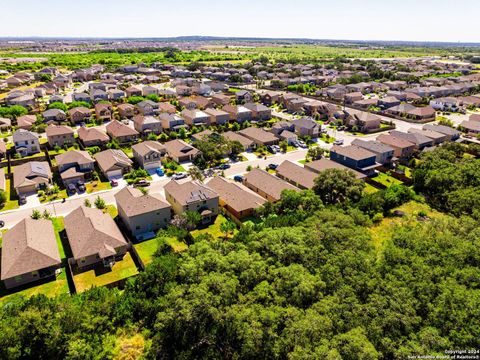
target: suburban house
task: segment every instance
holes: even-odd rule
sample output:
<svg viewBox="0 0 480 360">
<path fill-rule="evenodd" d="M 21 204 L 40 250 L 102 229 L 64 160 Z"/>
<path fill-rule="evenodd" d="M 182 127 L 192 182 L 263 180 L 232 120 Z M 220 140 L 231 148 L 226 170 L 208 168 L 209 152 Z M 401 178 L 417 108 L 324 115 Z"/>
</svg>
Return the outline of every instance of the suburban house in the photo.
<svg viewBox="0 0 480 360">
<path fill-rule="evenodd" d="M 229 96 L 222 94 L 214 94 L 211 98 L 212 102 L 216 105 L 219 106 L 223 106 L 229 104 L 231 99 Z"/>
<path fill-rule="evenodd" d="M 299 119 L 293 120 L 290 123 L 293 125 L 295 133 L 299 136 L 305 137 L 308 136 L 313 139 L 318 138 L 321 129 L 320 125 L 311 118 L 304 117 Z"/>
<path fill-rule="evenodd" d="M 230 119 L 230 114 L 222 110 L 212 108 L 204 109 L 204 113 L 208 115 L 209 117 L 209 123 L 213 125 L 222 125 L 228 123 Z"/>
<path fill-rule="evenodd" d="M 255 145 L 254 141 L 240 134 L 236 133 L 232 131 L 228 131 L 221 134 L 226 139 L 230 141 L 236 141 L 240 143 L 243 147 L 245 151 L 247 151 L 253 149 Z"/>
<path fill-rule="evenodd" d="M 375 170 L 379 165 L 376 161 L 376 154 L 370 151 L 360 147 L 352 145 L 348 146 L 333 146 L 330 151 L 330 159 L 348 167 L 366 174 L 367 175 L 373 175 Z"/>
<path fill-rule="evenodd" d="M 219 195 L 211 189 L 197 181 L 189 181 L 182 184 L 174 180 L 172 180 L 164 186 L 166 200 L 170 203 L 175 214 L 179 215 L 188 211 L 191 212 L 197 212 L 202 216 L 201 224 L 207 224 L 213 221 L 218 214 L 219 200 Z"/>
<path fill-rule="evenodd" d="M 253 117 L 252 111 L 243 106 L 239 106 L 228 104 L 224 106 L 223 106 L 222 110 L 230 114 L 230 120 L 235 121 L 242 123 L 246 121 L 251 121 Z"/>
<path fill-rule="evenodd" d="M 266 91 L 260 95 L 260 98 L 263 104 L 269 106 L 275 103 L 278 103 L 280 97 L 280 93 L 272 91 Z"/>
<path fill-rule="evenodd" d="M 402 138 L 387 134 L 380 134 L 376 140 L 380 142 L 389 146 L 394 149 L 394 156 L 400 159 L 405 160 L 410 158 L 413 154 L 415 150 L 416 146 L 414 143 Z"/>
<path fill-rule="evenodd" d="M 185 127 L 185 120 L 181 117 L 175 114 L 163 113 L 161 113 L 159 117 L 161 122 L 161 123 L 163 129 L 172 130 L 177 130 L 183 127 Z"/>
<path fill-rule="evenodd" d="M 124 124 L 116 120 L 114 120 L 107 124 L 106 129 L 107 133 L 112 139 L 116 139 L 120 144 L 130 143 L 131 142 L 135 142 L 138 138 L 139 133 L 135 130 Z"/>
<path fill-rule="evenodd" d="M 435 124 L 425 124 L 423 127 L 424 130 L 429 130 L 437 132 L 445 135 L 447 140 L 454 141 L 460 138 L 460 131 L 457 130 L 448 126 Z"/>
<path fill-rule="evenodd" d="M 108 135 L 102 131 L 96 128 L 88 128 L 82 126 L 77 130 L 78 136 L 80 140 L 86 148 L 87 147 L 97 146 L 101 147 L 105 146 L 109 141 L 110 139 Z"/>
<path fill-rule="evenodd" d="M 127 97 L 136 96 L 142 96 L 142 90 L 139 88 L 135 86 L 131 86 L 126 89 L 125 90 Z"/>
<path fill-rule="evenodd" d="M 158 103 L 155 102 L 150 100 L 146 100 L 139 102 L 136 106 L 139 113 L 143 115 L 153 115 L 158 113 Z"/>
<path fill-rule="evenodd" d="M 74 101 L 91 102 L 91 99 L 89 95 L 83 92 L 74 92 L 72 95 L 72 100 Z"/>
<path fill-rule="evenodd" d="M 133 155 L 135 159 L 140 166 L 146 170 L 155 169 L 161 167 L 161 159 L 166 155 L 166 150 L 164 145 L 156 141 L 152 141 L 148 140 L 148 141 L 141 142 L 132 146 Z"/>
<path fill-rule="evenodd" d="M 71 150 L 59 155 L 55 156 L 55 161 L 57 164 L 59 173 L 64 185 L 75 184 L 79 181 L 87 181 L 91 179 L 92 173 L 94 170 L 95 161 L 87 151 Z"/>
<path fill-rule="evenodd" d="M 39 138 L 38 134 L 29 131 L 24 129 L 19 129 L 14 132 L 12 136 L 16 152 L 22 156 L 27 156 L 35 154 L 40 152 L 40 147 Z"/>
<path fill-rule="evenodd" d="M 324 171 L 328 169 L 337 169 L 341 170 L 350 171 L 354 174 L 357 179 L 365 179 L 366 175 L 343 165 L 326 158 L 321 159 L 317 160 L 305 164 L 305 168 L 317 174 L 319 174 Z"/>
<path fill-rule="evenodd" d="M 118 149 L 108 149 L 94 155 L 94 157 L 97 162 L 100 169 L 107 179 L 113 178 L 122 177 L 123 174 L 130 172 L 132 168 L 133 162 L 122 150 Z"/>
<path fill-rule="evenodd" d="M 66 120 L 66 115 L 64 111 L 59 109 L 49 109 L 42 113 L 45 122 L 54 122 L 58 123 Z"/>
<path fill-rule="evenodd" d="M 429 138 L 433 140 L 433 145 L 437 145 L 442 143 L 447 140 L 447 136 L 445 134 L 437 132 L 432 130 L 418 129 L 414 128 L 410 128 L 409 130 L 408 128 L 408 133 L 411 133 L 420 134 Z"/>
<path fill-rule="evenodd" d="M 138 115 L 133 118 L 134 126 L 135 130 L 139 132 L 139 133 L 146 134 L 153 133 L 159 135 L 162 131 L 162 125 L 160 120 L 152 116 L 148 116 Z"/>
<path fill-rule="evenodd" d="M 208 125 L 210 124 L 210 116 L 204 112 L 199 110 L 194 110 L 196 109 L 190 110 L 186 109 L 181 112 L 182 117 L 185 119 L 185 123 L 191 126 L 195 126 Z"/>
<path fill-rule="evenodd" d="M 255 216 L 255 210 L 261 207 L 266 201 L 265 199 L 249 190 L 243 186 L 235 183 L 222 177 L 218 176 L 211 179 L 206 185 L 219 195 L 219 204 L 231 215 L 240 220 L 250 216 Z"/>
<path fill-rule="evenodd" d="M 250 139 L 258 146 L 264 146 L 278 144 L 280 139 L 273 134 L 262 129 L 254 127 L 248 127 L 237 132 L 241 135 Z"/>
<path fill-rule="evenodd" d="M 112 119 L 112 108 L 111 104 L 100 103 L 96 103 L 98 104 L 95 104 L 95 109 L 96 119 L 104 121 L 108 121 Z"/>
<path fill-rule="evenodd" d="M 19 129 L 30 130 L 35 122 L 37 121 L 37 119 L 35 115 L 25 115 L 17 118 L 17 128 Z"/>
<path fill-rule="evenodd" d="M 154 237 L 159 229 L 166 227 L 169 223 L 171 219 L 171 205 L 162 200 L 159 196 L 146 194 L 144 195 L 139 189 L 131 187 L 125 187 L 116 194 L 115 198 L 119 216 L 130 232 L 137 240 L 141 240 Z"/>
<path fill-rule="evenodd" d="M 53 148 L 57 146 L 62 147 L 65 145 L 72 145 L 75 141 L 74 132 L 70 127 L 62 125 L 49 125 L 45 130 L 49 145 Z"/>
<path fill-rule="evenodd" d="M 90 119 L 91 115 L 91 110 L 85 107 L 76 107 L 69 110 L 68 113 L 70 119 L 73 124 L 77 124 L 79 123 L 86 122 Z"/>
<path fill-rule="evenodd" d="M 44 161 L 40 162 L 36 161 L 32 161 L 13 167 L 13 186 L 18 195 L 33 193 L 40 189 L 46 188 L 51 183 L 52 175 L 48 162 Z"/>
<path fill-rule="evenodd" d="M 317 174 L 311 171 L 288 160 L 284 160 L 276 169 L 276 175 L 280 178 L 299 188 L 303 190 L 308 189 L 312 189 L 314 185 L 314 181 L 317 176 Z"/>
<path fill-rule="evenodd" d="M 115 88 L 113 89 L 109 89 L 107 92 L 109 101 L 110 100 L 118 101 L 126 96 L 125 92 L 119 89 Z"/>
<path fill-rule="evenodd" d="M 383 165 L 390 164 L 394 156 L 394 149 L 391 147 L 378 141 L 367 141 L 359 139 L 354 139 L 351 145 L 354 145 L 367 150 L 371 152 L 376 154 L 376 162 Z"/>
<path fill-rule="evenodd" d="M 283 190 L 291 190 L 298 191 L 300 189 L 283 180 L 261 169 L 255 168 L 245 176 L 243 180 L 243 184 L 256 193 L 271 202 L 278 202 L 281 198 L 281 194 Z"/>
<path fill-rule="evenodd" d="M 427 137 L 424 135 L 416 133 L 406 133 L 398 131 L 390 131 L 389 134 L 396 137 L 404 139 L 415 144 L 418 150 L 422 150 L 426 147 L 431 147 L 434 143 L 432 139 Z"/>
<path fill-rule="evenodd" d="M 183 141 L 183 140 L 176 139 L 166 142 L 164 145 L 169 158 L 179 163 L 183 162 L 192 161 L 200 154 L 199 150 Z"/>
<path fill-rule="evenodd" d="M 162 102 L 158 104 L 158 112 L 160 113 L 164 113 L 175 114 L 176 112 L 176 107 L 173 105 L 167 102 Z"/>
<path fill-rule="evenodd" d="M 471 116 L 470 114 L 469 120 L 467 120 L 463 121 L 460 125 L 460 127 L 468 133 L 475 134 L 479 134 L 480 132 L 480 116 L 476 114 L 472 114 Z"/>
<path fill-rule="evenodd" d="M 27 216 L 3 235 L 2 249 L 1 254 L 1 279 L 8 290 L 12 288 L 41 280 L 53 279 L 61 265 L 61 261 L 53 225 L 50 220 L 42 219 L 35 220 Z"/>
<path fill-rule="evenodd" d="M 252 101 L 253 99 L 253 94 L 246 90 L 240 90 L 235 93 L 236 101 L 239 103 L 247 103 Z"/>
<path fill-rule="evenodd" d="M 135 106 L 131 104 L 125 103 L 117 106 L 117 107 L 120 117 L 125 118 L 132 118 L 135 114 Z"/>
<path fill-rule="evenodd" d="M 101 265 L 112 268 L 116 261 L 121 260 L 127 251 L 128 244 L 115 222 L 109 214 L 95 208 L 89 208 L 82 206 L 73 211 L 64 218 L 65 229 L 73 256 L 76 264 L 80 269 L 85 269 L 92 266 Z"/>
<path fill-rule="evenodd" d="M 270 120 L 272 112 L 271 109 L 262 104 L 256 103 L 248 103 L 244 105 L 245 107 L 246 108 L 252 111 L 252 116 L 254 120 L 262 121 L 266 120 Z"/>
<path fill-rule="evenodd" d="M 109 98 L 109 96 L 107 92 L 101 89 L 95 89 L 91 91 L 91 97 L 92 101 L 96 102 L 101 101 L 107 101 Z"/>
<path fill-rule="evenodd" d="M 359 112 L 353 114 L 348 118 L 347 122 L 348 126 L 352 127 L 356 126 L 360 132 L 368 132 L 380 128 L 381 121 L 380 117 L 374 114 L 367 112 Z"/>
</svg>

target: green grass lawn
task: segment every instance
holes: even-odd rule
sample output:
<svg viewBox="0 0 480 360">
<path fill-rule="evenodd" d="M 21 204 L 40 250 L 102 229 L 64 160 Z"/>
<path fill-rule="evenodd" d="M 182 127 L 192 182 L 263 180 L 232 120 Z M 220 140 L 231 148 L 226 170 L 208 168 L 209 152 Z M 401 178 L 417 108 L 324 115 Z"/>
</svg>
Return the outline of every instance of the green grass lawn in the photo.
<svg viewBox="0 0 480 360">
<path fill-rule="evenodd" d="M 146 265 L 152 262 L 154 255 L 157 250 L 159 246 L 159 241 L 165 241 L 166 244 L 170 245 L 173 251 L 178 253 L 183 251 L 187 249 L 188 245 L 180 241 L 174 237 L 168 237 L 164 238 L 156 238 L 145 241 L 134 245 L 135 248 L 143 262 Z"/>
<path fill-rule="evenodd" d="M 58 150 L 58 151 L 54 149 L 48 151 L 49 156 L 56 156 L 64 153 L 68 151 L 75 150 L 79 149 L 78 148 L 78 144 L 76 147 L 72 145 L 73 146 L 68 147 L 66 151 L 63 147 Z"/>
<path fill-rule="evenodd" d="M 40 202 L 42 203 L 46 203 L 57 200 L 60 200 L 68 197 L 66 189 L 62 189 L 64 190 L 60 190 L 57 194 L 46 195 L 42 197 L 40 197 Z"/>
<path fill-rule="evenodd" d="M 305 165 L 307 162 L 307 160 L 305 159 L 301 160 L 298 161 L 298 162 L 303 165 Z"/>
<path fill-rule="evenodd" d="M 118 211 L 117 208 L 113 205 L 107 205 L 105 209 L 104 210 L 103 209 L 104 213 L 108 213 L 114 220 L 118 215 Z"/>
<path fill-rule="evenodd" d="M 219 238 L 223 239 L 224 235 L 225 235 L 220 229 L 220 225 L 227 220 L 223 215 L 219 214 L 216 219 L 214 223 L 204 229 L 196 230 L 192 231 L 191 234 L 194 238 L 199 236 L 203 234 L 209 234 L 214 238 L 218 239 Z M 236 230 L 233 232 L 235 233 L 238 231 Z"/>
<path fill-rule="evenodd" d="M 395 184 L 403 184 L 403 182 L 385 173 L 379 171 L 378 176 L 377 176 L 371 179 L 379 183 L 384 185 L 384 186 L 388 187 Z"/>
<path fill-rule="evenodd" d="M 172 250 L 175 252 L 181 252 L 187 249 L 188 247 L 188 245 L 174 237 L 170 237 L 168 238 L 164 238 L 165 243 L 171 246 Z"/>
<path fill-rule="evenodd" d="M 100 191 L 108 190 L 112 188 L 109 181 L 101 182 L 97 181 L 93 181 L 89 183 L 86 183 L 85 185 L 87 194 L 88 193 L 92 193 Z"/>
<path fill-rule="evenodd" d="M 111 271 L 105 272 L 101 271 L 97 272 L 94 269 L 79 273 L 74 274 L 74 280 L 76 287 L 78 293 L 82 292 L 93 287 L 103 286 L 137 275 L 138 271 L 130 253 L 127 252 L 123 259 L 120 261 L 116 262 Z"/>
<path fill-rule="evenodd" d="M 5 290 L 0 292 L 0 305 L 4 305 L 8 300 L 13 300 L 14 297 L 21 296 L 28 298 L 34 295 L 41 294 L 45 295 L 49 297 L 53 297 L 58 296 L 62 294 L 69 294 L 69 289 L 65 269 L 62 269 L 62 272 L 57 277 L 54 281 L 52 281 L 38 285 L 33 286 L 23 290 L 15 292 Z"/>
<path fill-rule="evenodd" d="M 11 183 L 10 179 L 5 178 L 5 194 L 7 198 L 7 200 L 3 206 L 0 210 L 2 211 L 6 211 L 15 209 L 19 208 L 18 200 L 15 193 L 14 195 L 12 192 Z"/>
<path fill-rule="evenodd" d="M 365 187 L 364 189 L 365 193 L 370 194 L 374 193 L 380 190 L 376 188 L 370 184 L 366 183 L 365 182 Z"/>
<path fill-rule="evenodd" d="M 55 217 L 57 218 L 52 218 L 52 221 L 54 229 L 58 247 L 60 255 L 60 258 L 63 259 L 66 257 L 65 251 L 62 240 L 60 234 L 65 229 L 64 226 L 64 218 L 62 217 Z"/>
</svg>

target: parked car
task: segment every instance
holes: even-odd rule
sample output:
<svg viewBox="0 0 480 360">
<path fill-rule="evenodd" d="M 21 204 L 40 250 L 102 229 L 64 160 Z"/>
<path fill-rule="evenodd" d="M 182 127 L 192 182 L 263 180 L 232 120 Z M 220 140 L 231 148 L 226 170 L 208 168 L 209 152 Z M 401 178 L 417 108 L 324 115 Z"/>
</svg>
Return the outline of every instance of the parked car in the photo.
<svg viewBox="0 0 480 360">
<path fill-rule="evenodd" d="M 173 180 L 178 180 L 182 179 L 187 178 L 187 174 L 185 173 L 176 173 L 178 174 L 174 174 L 172 177 Z"/>
<path fill-rule="evenodd" d="M 76 192 L 76 188 L 74 184 L 73 183 L 69 183 L 67 187 L 67 191 L 68 195 L 74 195 Z"/>
<path fill-rule="evenodd" d="M 270 163 L 272 164 L 268 164 L 268 169 L 275 170 L 278 166 L 278 164 Z"/>
<path fill-rule="evenodd" d="M 161 168 L 156 168 L 156 169 L 155 171 L 158 176 L 163 176 L 165 175 L 163 169 Z"/>
<path fill-rule="evenodd" d="M 219 169 L 224 170 L 229 169 L 231 166 L 228 164 L 223 164 L 219 166 Z"/>
<path fill-rule="evenodd" d="M 19 204 L 22 205 L 26 204 L 27 202 L 26 196 L 25 195 L 21 195 L 19 198 Z"/>
<path fill-rule="evenodd" d="M 339 140 L 335 140 L 333 143 L 333 145 L 342 145 L 344 144 L 344 140 L 342 139 L 337 139 Z"/>
<path fill-rule="evenodd" d="M 77 183 L 78 190 L 81 192 L 87 191 L 86 190 L 86 188 L 84 182 L 81 180 L 80 179 Z"/>
<path fill-rule="evenodd" d="M 266 147 L 269 152 L 273 154 L 275 154 L 278 152 L 271 146 L 269 145 Z"/>
<path fill-rule="evenodd" d="M 114 180 L 111 180 L 110 183 L 111 186 L 114 187 L 118 186 L 118 181 Z"/>
<path fill-rule="evenodd" d="M 306 148 L 308 147 L 304 141 L 300 140 L 298 140 L 298 146 L 302 148 Z"/>
<path fill-rule="evenodd" d="M 135 183 L 136 188 L 137 187 L 146 187 L 150 185 L 150 182 L 144 179 L 141 179 L 139 180 Z"/>
<path fill-rule="evenodd" d="M 239 175 L 235 175 L 233 179 L 235 180 L 233 181 L 239 182 L 243 182 L 243 176 Z"/>
<path fill-rule="evenodd" d="M 0 228 L 3 228 L 5 226 L 5 222 L 2 220 L 0 220 Z"/>
<path fill-rule="evenodd" d="M 299 145 L 298 141 L 293 141 L 292 140 L 291 145 L 297 148 L 299 147 Z"/>
</svg>

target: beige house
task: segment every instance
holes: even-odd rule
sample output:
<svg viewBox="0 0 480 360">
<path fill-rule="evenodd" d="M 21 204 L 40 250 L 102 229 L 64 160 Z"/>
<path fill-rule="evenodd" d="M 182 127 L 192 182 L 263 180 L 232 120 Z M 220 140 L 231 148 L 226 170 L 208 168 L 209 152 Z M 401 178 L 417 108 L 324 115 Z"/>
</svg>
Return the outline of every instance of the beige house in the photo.
<svg viewBox="0 0 480 360">
<path fill-rule="evenodd" d="M 18 223 L 3 235 L 2 249 L 1 254 L 1 279 L 7 289 L 30 283 L 37 281 L 55 277 L 57 269 L 60 269 L 61 261 L 52 221 L 43 219 L 35 220 L 28 217 Z"/>
<path fill-rule="evenodd" d="M 182 214 L 187 211 L 192 212 L 198 212 L 202 217 L 202 224 L 207 224 L 214 220 L 218 214 L 219 198 L 218 194 L 211 189 L 197 181 L 192 181 L 181 183 L 173 180 L 168 183 L 164 187 L 166 199 L 170 203 L 175 214 Z"/>
<path fill-rule="evenodd" d="M 26 194 L 35 192 L 39 189 L 47 187 L 51 183 L 52 175 L 48 162 L 44 161 L 40 162 L 36 161 L 31 161 L 17 166 L 13 168 L 13 185 L 18 195 Z"/>
<path fill-rule="evenodd" d="M 122 150 L 118 149 L 108 149 L 94 155 L 94 157 L 97 162 L 99 167 L 102 172 L 108 179 L 122 177 L 122 175 L 129 172 L 132 168 L 133 162 Z"/>
<path fill-rule="evenodd" d="M 64 219 L 64 223 L 66 232 L 75 263 L 79 268 L 83 269 L 101 264 L 106 267 L 112 267 L 116 261 L 121 260 L 127 251 L 128 247 L 127 242 L 114 221 L 110 215 L 98 209 L 81 206 L 67 215 Z"/>
<path fill-rule="evenodd" d="M 144 195 L 139 189 L 131 187 L 125 187 L 115 195 L 116 202 L 119 216 L 127 227 L 132 235 L 139 240 L 154 237 L 158 230 L 167 226 L 171 219 L 171 206 L 158 196 L 148 194 Z"/>
<path fill-rule="evenodd" d="M 191 161 L 200 155 L 200 151 L 194 147 L 179 139 L 175 139 L 167 142 L 164 145 L 167 153 L 170 158 L 179 163 L 182 162 Z"/>
<path fill-rule="evenodd" d="M 138 115 L 134 117 L 134 127 L 137 132 L 144 134 L 150 134 L 148 133 L 160 134 L 162 131 L 162 125 L 160 120 L 152 116 L 148 116 Z"/>
<path fill-rule="evenodd" d="M 161 159 L 166 155 L 166 151 L 165 146 L 160 143 L 156 141 L 145 141 L 140 143 L 139 143 L 132 146 L 133 155 L 138 164 L 143 168 L 147 170 L 155 169 L 161 166 Z"/>
<path fill-rule="evenodd" d="M 219 204 L 231 215 L 240 220 L 246 217 L 252 216 L 255 214 L 255 210 L 262 206 L 266 201 L 265 199 L 249 190 L 245 186 L 237 184 L 222 177 L 218 176 L 211 179 L 206 185 L 219 195 Z"/>
<path fill-rule="evenodd" d="M 79 138 L 85 147 L 98 146 L 103 146 L 108 143 L 110 139 L 108 135 L 102 131 L 96 128 L 80 127 L 77 131 Z"/>
<path fill-rule="evenodd" d="M 111 104 L 100 103 L 96 103 L 98 104 L 95 104 L 95 110 L 96 118 L 103 121 L 107 121 L 112 119 L 112 108 Z"/>
<path fill-rule="evenodd" d="M 77 107 L 70 109 L 68 112 L 71 122 L 75 124 L 88 121 L 90 119 L 91 115 L 91 110 L 85 107 Z"/>
<path fill-rule="evenodd" d="M 312 189 L 314 185 L 314 181 L 317 176 L 317 174 L 311 171 L 288 160 L 285 160 L 277 167 L 276 172 L 278 177 L 303 190 L 308 189 Z"/>
<path fill-rule="evenodd" d="M 53 147 L 57 146 L 62 147 L 65 145 L 69 146 L 75 142 L 74 133 L 70 127 L 62 125 L 49 125 L 45 130 L 49 145 L 53 148 Z"/>
<path fill-rule="evenodd" d="M 55 158 L 61 178 L 65 186 L 72 184 L 76 184 L 79 180 L 84 181 L 90 180 L 94 167 L 95 161 L 87 151 L 72 150 L 56 156 Z"/>
<path fill-rule="evenodd" d="M 204 113 L 208 115 L 210 119 L 210 124 L 217 125 L 222 125 L 228 123 L 230 119 L 230 114 L 222 110 L 212 108 L 204 109 Z"/>
<path fill-rule="evenodd" d="M 135 106 L 131 104 L 125 103 L 126 104 L 121 104 L 117 107 L 119 114 L 122 118 L 130 118 L 134 116 L 135 114 Z"/>
<path fill-rule="evenodd" d="M 106 127 L 107 134 L 113 139 L 119 140 L 117 141 L 122 144 L 137 141 L 139 133 L 135 130 L 124 124 L 118 121 L 112 120 Z"/>
<path fill-rule="evenodd" d="M 254 142 L 258 146 L 264 146 L 278 144 L 280 139 L 273 134 L 262 129 L 254 127 L 249 127 L 237 132 L 241 135 L 248 138 Z"/>
<path fill-rule="evenodd" d="M 244 177 L 243 184 L 256 193 L 271 202 L 278 202 L 281 198 L 281 194 L 283 190 L 290 190 L 299 191 L 298 188 L 283 180 L 261 169 L 256 168 L 251 171 Z"/>
</svg>

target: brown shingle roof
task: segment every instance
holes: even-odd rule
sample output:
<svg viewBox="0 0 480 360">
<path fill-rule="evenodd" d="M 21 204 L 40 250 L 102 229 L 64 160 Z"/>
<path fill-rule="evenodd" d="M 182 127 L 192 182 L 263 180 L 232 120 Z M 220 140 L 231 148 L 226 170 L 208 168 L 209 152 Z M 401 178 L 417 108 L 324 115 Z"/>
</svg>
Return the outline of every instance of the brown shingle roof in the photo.
<svg viewBox="0 0 480 360">
<path fill-rule="evenodd" d="M 239 131 L 239 134 L 262 143 L 266 143 L 278 141 L 277 137 L 271 133 L 259 128 L 253 127 L 249 127 Z"/>
<path fill-rule="evenodd" d="M 165 191 L 175 198 L 177 202 L 183 206 L 194 202 L 207 200 L 217 198 L 218 194 L 211 189 L 204 185 L 196 181 L 192 181 L 186 182 L 181 184 L 174 180 L 172 180 L 164 186 Z"/>
<path fill-rule="evenodd" d="M 246 210 L 259 208 L 267 201 L 258 195 L 255 194 L 244 187 L 229 181 L 222 177 L 215 177 L 207 183 L 207 186 L 219 194 L 220 199 L 237 212 L 239 213 Z"/>
<path fill-rule="evenodd" d="M 21 221 L 8 231 L 3 237 L 1 267 L 1 278 L 2 280 L 53 266 L 58 266 L 61 262 L 56 240 L 53 226 L 51 221 L 43 219 L 35 220 L 28 217 Z"/>
<path fill-rule="evenodd" d="M 127 242 L 110 215 L 102 212 L 101 210 L 94 208 L 88 208 L 81 206 L 72 212 L 64 218 L 65 229 L 67 234 L 71 250 L 75 259 L 79 259 L 85 257 L 98 254 L 102 258 L 112 254 L 112 250 L 121 246 L 126 246 Z"/>
<path fill-rule="evenodd" d="M 115 137 L 129 136 L 133 136 L 138 135 L 137 131 L 124 124 L 123 124 L 116 120 L 112 120 L 106 127 L 107 133 L 108 133 Z"/>
<path fill-rule="evenodd" d="M 94 162 L 95 161 L 90 155 L 87 151 L 73 150 L 71 150 L 59 155 L 55 156 L 55 159 L 58 166 L 60 166 L 66 164 L 71 164 L 73 163 L 81 165 L 82 164 L 89 164 Z"/>
<path fill-rule="evenodd" d="M 62 125 L 49 125 L 45 130 L 47 137 L 59 135 L 69 135 L 73 134 L 73 130 L 70 127 Z"/>
<path fill-rule="evenodd" d="M 152 212 L 158 210 L 166 208 L 170 208 L 170 205 L 156 196 L 147 194 L 143 195 L 139 189 L 131 187 L 125 187 L 115 195 L 115 197 L 118 207 L 122 207 L 127 217 L 132 217 Z"/>
<path fill-rule="evenodd" d="M 133 163 L 123 151 L 118 149 L 108 149 L 98 153 L 94 155 L 94 157 L 102 171 L 106 172 L 112 170 L 116 168 L 127 168 L 133 165 Z"/>
<path fill-rule="evenodd" d="M 200 153 L 200 151 L 192 146 L 181 140 L 177 139 L 173 140 L 172 140 L 165 143 L 165 148 L 170 157 L 176 158 L 191 155 L 195 156 L 196 155 Z"/>
<path fill-rule="evenodd" d="M 323 171 L 329 169 L 335 169 L 346 170 L 350 171 L 354 173 L 357 179 L 361 179 L 366 177 L 367 176 L 357 171 L 351 169 L 343 165 L 333 161 L 329 159 L 324 158 L 319 160 L 318 160 L 308 163 L 305 164 L 305 168 L 306 168 L 318 174 Z"/>
<path fill-rule="evenodd" d="M 317 175 L 311 171 L 305 168 L 295 164 L 289 160 L 285 160 L 278 166 L 276 170 L 278 175 L 283 177 L 288 180 L 300 185 L 305 188 L 309 189 L 313 188 L 315 177 L 316 179 Z"/>
<path fill-rule="evenodd" d="M 92 128 L 80 127 L 77 132 L 80 139 L 85 142 L 98 140 L 104 142 L 108 142 L 110 138 L 107 134 L 100 130 L 96 128 Z"/>
<path fill-rule="evenodd" d="M 244 177 L 245 183 L 251 184 L 251 185 L 267 194 L 269 196 L 278 201 L 281 197 L 281 192 L 284 190 L 292 190 L 299 191 L 298 188 L 279 178 L 270 174 L 264 170 L 255 168 L 251 171 Z"/>
</svg>

